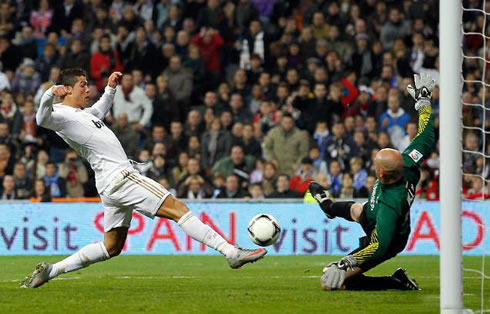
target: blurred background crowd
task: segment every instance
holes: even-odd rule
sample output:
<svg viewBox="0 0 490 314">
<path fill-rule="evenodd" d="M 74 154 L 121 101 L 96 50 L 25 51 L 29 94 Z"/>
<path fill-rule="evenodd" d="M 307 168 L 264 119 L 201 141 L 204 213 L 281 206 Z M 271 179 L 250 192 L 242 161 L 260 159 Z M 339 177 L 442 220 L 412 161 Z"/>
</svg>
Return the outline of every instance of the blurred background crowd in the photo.
<svg viewBox="0 0 490 314">
<path fill-rule="evenodd" d="M 91 104 L 100 97 L 110 72 L 122 71 L 124 75 L 116 93 L 112 112 L 104 121 L 115 133 L 138 170 L 156 180 L 179 197 L 192 199 L 215 198 L 303 198 L 309 182 L 314 179 L 327 187 L 338 198 L 366 198 L 374 183 L 373 157 L 379 149 L 390 147 L 403 151 L 417 132 L 417 115 L 406 89 L 414 73 L 429 72 L 438 80 L 438 1 L 341 0 L 337 1 L 311 0 L 280 1 L 276 0 L 112 0 L 13 0 L 0 3 L 0 59 L 1 63 L 0 160 L 1 199 L 35 199 L 43 202 L 60 197 L 97 197 L 93 173 L 88 165 L 54 133 L 35 125 L 35 114 L 43 92 L 57 82 L 61 68 L 80 67 L 89 75 Z M 421 198 L 437 201 L 439 156 L 436 149 L 424 164 L 416 194 Z M 464 169 L 488 177 L 489 170 L 481 155 L 464 154 Z M 463 98 L 466 103 L 482 104 L 488 96 L 478 83 L 466 84 Z M 484 118 L 484 107 L 473 106 L 464 111 L 465 124 L 478 127 L 490 126 Z M 483 36 L 468 36 L 465 40 L 465 54 L 482 56 Z M 470 197 L 484 194 L 481 177 L 469 177 L 465 179 L 465 193 Z M 481 132 L 470 131 L 464 135 L 465 149 L 477 151 L 483 149 Z M 482 77 L 481 61 L 469 58 L 464 65 L 465 76 L 478 80 Z M 466 30 L 481 31 L 485 16 L 470 12 L 464 14 Z M 433 94 L 433 106 L 436 116 L 439 110 L 439 92 L 437 86 Z M 479 0 L 469 0 L 467 6 L 482 6 Z"/>
</svg>

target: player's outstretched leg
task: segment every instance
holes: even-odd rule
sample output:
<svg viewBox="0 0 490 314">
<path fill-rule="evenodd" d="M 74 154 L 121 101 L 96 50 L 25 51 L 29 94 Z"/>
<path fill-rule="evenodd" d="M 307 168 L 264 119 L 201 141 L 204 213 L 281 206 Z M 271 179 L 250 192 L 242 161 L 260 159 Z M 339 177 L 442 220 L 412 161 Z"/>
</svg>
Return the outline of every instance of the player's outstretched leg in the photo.
<svg viewBox="0 0 490 314">
<path fill-rule="evenodd" d="M 192 238 L 197 241 L 205 244 L 209 247 L 219 252 L 225 256 L 231 268 L 236 269 L 248 263 L 252 263 L 262 258 L 267 254 L 266 250 L 262 248 L 253 250 L 239 248 L 228 243 L 225 239 L 209 226 L 196 217 L 190 212 L 185 204 L 170 195 L 166 199 L 158 211 L 156 215 L 160 217 L 169 218 L 177 222 L 184 232 Z"/>
<path fill-rule="evenodd" d="M 336 217 L 341 217 L 349 221 L 354 221 L 351 214 L 351 206 L 356 203 L 352 201 L 342 202 L 332 202 L 330 194 L 323 186 L 314 181 L 313 181 L 309 183 L 309 189 L 313 197 L 319 203 L 320 207 L 329 219 L 332 219 Z"/>
<path fill-rule="evenodd" d="M 112 257 L 119 255 L 124 245 L 128 228 L 124 227 L 119 227 L 105 233 L 104 242 L 93 243 L 84 247 L 72 255 L 59 262 L 52 265 L 46 262 L 42 262 L 38 264 L 32 274 L 28 275 L 20 284 L 20 288 L 37 288 L 44 284 L 55 277 L 61 274 L 77 270 L 98 262 L 107 260 Z"/>
<path fill-rule="evenodd" d="M 39 263 L 32 274 L 27 276 L 21 283 L 20 288 L 35 288 L 39 287 L 53 278 L 59 275 L 59 274 L 72 271 L 89 266 L 91 264 L 108 259 L 111 258 L 110 257 L 103 243 L 99 242 L 85 246 L 84 248 L 65 259 L 53 265 L 45 262 Z"/>
<path fill-rule="evenodd" d="M 391 276 L 373 277 L 367 276 L 360 274 L 345 281 L 345 290 L 361 290 L 368 291 L 390 290 L 390 289 L 397 290 L 420 290 L 418 285 L 414 279 L 409 278 L 406 272 L 403 268 L 398 268 Z"/>
</svg>

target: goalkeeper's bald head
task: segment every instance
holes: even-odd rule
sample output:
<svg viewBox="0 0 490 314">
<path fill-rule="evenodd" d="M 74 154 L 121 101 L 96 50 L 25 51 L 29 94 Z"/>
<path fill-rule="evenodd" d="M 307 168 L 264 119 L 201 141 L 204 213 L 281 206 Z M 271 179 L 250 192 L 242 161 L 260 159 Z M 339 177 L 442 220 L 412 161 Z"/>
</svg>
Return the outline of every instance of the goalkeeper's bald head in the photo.
<svg viewBox="0 0 490 314">
<path fill-rule="evenodd" d="M 402 178 L 403 172 L 404 163 L 403 162 L 402 155 L 396 150 L 387 148 L 379 151 L 376 155 L 374 162 L 376 174 L 377 178 L 384 184 L 388 184 L 396 182 Z"/>
</svg>

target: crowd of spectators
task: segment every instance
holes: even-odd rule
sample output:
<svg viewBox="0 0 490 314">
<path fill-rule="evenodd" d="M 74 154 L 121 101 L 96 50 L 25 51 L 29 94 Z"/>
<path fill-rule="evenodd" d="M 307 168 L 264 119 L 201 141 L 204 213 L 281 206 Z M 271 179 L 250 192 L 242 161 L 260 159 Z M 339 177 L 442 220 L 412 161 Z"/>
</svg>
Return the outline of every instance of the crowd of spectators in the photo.
<svg viewBox="0 0 490 314">
<path fill-rule="evenodd" d="M 93 173 L 89 166 L 54 133 L 35 125 L 35 115 L 42 93 L 56 82 L 61 69 L 80 66 L 89 75 L 91 104 L 99 98 L 111 72 L 120 70 L 125 74 L 115 96 L 112 112 L 104 121 L 114 132 L 139 171 L 156 180 L 179 197 L 192 199 L 213 198 L 302 198 L 313 178 L 328 187 L 333 195 L 342 198 L 366 198 L 374 183 L 373 157 L 379 149 L 390 147 L 403 150 L 417 133 L 417 115 L 406 89 L 414 73 L 429 72 L 438 80 L 438 1 L 340 0 L 296 0 L 290 1 L 268 0 L 104 0 L 12 1 L 0 3 L 0 59 L 1 63 L 0 160 L 1 200 L 34 198 L 45 202 L 56 197 L 97 197 Z M 438 199 L 438 153 L 436 149 L 424 165 L 417 193 L 420 198 Z M 489 172 L 481 158 L 465 153 L 465 168 L 481 174 Z M 463 99 L 470 103 L 481 103 L 483 89 L 477 84 L 466 85 Z M 467 133 L 463 145 L 477 151 L 482 145 L 481 133 Z M 480 62 L 466 59 L 464 73 L 481 79 Z M 466 45 L 467 53 L 478 54 L 483 47 L 484 39 L 470 38 Z M 465 111 L 466 122 L 481 126 L 484 112 Z M 483 24 L 482 17 L 467 13 L 465 27 L 475 29 Z M 435 115 L 439 111 L 439 94 L 437 86 L 432 95 Z M 477 184 L 472 179 L 464 181 L 470 193 L 479 193 Z M 469 4 L 478 6 L 481 1 L 469 0 Z"/>
</svg>

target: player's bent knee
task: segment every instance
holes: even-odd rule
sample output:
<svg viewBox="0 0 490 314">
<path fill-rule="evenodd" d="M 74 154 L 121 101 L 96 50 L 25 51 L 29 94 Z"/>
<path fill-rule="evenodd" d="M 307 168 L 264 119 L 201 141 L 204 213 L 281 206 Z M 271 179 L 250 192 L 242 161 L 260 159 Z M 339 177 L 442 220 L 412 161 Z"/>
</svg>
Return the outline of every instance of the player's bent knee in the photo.
<svg viewBox="0 0 490 314">
<path fill-rule="evenodd" d="M 359 223 L 363 208 L 363 205 L 359 203 L 354 203 L 351 207 L 350 211 L 352 219 L 357 222 Z"/>
</svg>

